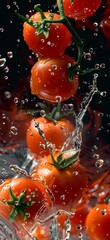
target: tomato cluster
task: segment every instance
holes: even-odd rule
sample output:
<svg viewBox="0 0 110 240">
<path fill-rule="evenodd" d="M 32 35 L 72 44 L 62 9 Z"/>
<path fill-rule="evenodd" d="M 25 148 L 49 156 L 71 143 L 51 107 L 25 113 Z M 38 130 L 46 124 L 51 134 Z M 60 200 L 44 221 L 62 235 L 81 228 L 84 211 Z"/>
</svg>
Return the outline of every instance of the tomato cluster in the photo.
<svg viewBox="0 0 110 240">
<path fill-rule="evenodd" d="M 53 212 L 64 211 L 64 213 L 58 214 L 58 226 L 60 231 L 65 228 L 65 223 L 71 211 L 70 221 L 71 225 L 70 235 L 74 235 L 86 231 L 90 239 L 110 239 L 110 234 L 109 227 L 106 223 L 110 218 L 110 210 L 108 205 L 104 204 L 97 206 L 91 210 L 89 203 L 90 192 L 86 197 L 85 190 L 88 186 L 88 178 L 86 170 L 81 164 L 78 149 L 72 149 L 71 143 L 68 147 L 67 151 L 62 151 L 65 142 L 71 135 L 75 129 L 75 125 L 62 115 L 59 110 L 59 104 L 69 99 L 76 94 L 79 86 L 79 76 L 82 69 L 80 69 L 81 49 L 78 44 L 78 57 L 77 61 L 65 53 L 67 49 L 72 43 L 72 41 L 76 42 L 79 38 L 77 34 L 73 35 L 74 30 L 71 30 L 71 26 L 68 18 L 80 20 L 85 19 L 93 15 L 97 10 L 101 4 L 101 0 L 89 1 L 84 0 L 82 1 L 74 0 L 74 2 L 67 0 L 57 1 L 59 9 L 63 3 L 63 17 L 56 13 L 43 12 L 36 6 L 37 12 L 28 19 L 24 18 L 25 22 L 23 25 L 23 34 L 24 40 L 30 49 L 36 54 L 37 58 L 36 62 L 31 70 L 30 87 L 32 94 L 45 101 L 49 104 L 53 104 L 55 106 L 50 114 L 45 106 L 44 116 L 36 117 L 32 119 L 28 118 L 28 125 L 25 126 L 25 117 L 20 112 L 14 115 L 14 124 L 23 116 L 23 123 L 20 127 L 22 139 L 22 129 L 24 127 L 26 134 L 26 139 L 28 151 L 32 153 L 38 167 L 32 168 L 28 177 L 16 178 L 5 180 L 0 186 L 0 206 L 3 210 L 7 218 L 13 223 L 14 221 L 24 225 L 31 233 L 31 235 L 39 239 L 49 239 L 50 225 L 46 223 L 43 227 L 39 222 L 39 214 L 48 218 Z M 109 17 L 107 14 L 107 20 L 102 23 L 109 25 Z M 79 132 L 78 138 L 80 142 L 83 138 Z M 106 31 L 102 29 L 106 37 Z M 101 215 L 102 212 L 107 213 Z"/>
</svg>

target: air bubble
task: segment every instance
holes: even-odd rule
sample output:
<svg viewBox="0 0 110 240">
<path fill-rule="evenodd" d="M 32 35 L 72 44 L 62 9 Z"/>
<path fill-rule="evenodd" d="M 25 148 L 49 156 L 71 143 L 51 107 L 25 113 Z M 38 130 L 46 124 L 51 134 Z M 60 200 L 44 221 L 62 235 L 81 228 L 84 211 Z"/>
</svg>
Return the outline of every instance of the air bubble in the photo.
<svg viewBox="0 0 110 240">
<path fill-rule="evenodd" d="M 94 153 L 93 158 L 98 159 L 99 159 L 99 154 L 95 154 Z"/>
<path fill-rule="evenodd" d="M 106 209 L 102 209 L 104 210 L 101 210 L 101 215 L 104 216 L 107 214 L 107 210 Z"/>
<path fill-rule="evenodd" d="M 106 97 L 107 96 L 107 92 L 105 91 L 101 92 L 100 91 L 100 95 L 103 97 Z"/>
<path fill-rule="evenodd" d="M 41 116 L 44 117 L 46 116 L 46 114 L 45 110 L 41 110 L 40 113 Z"/>
<path fill-rule="evenodd" d="M 65 200 L 65 195 L 61 195 L 60 198 L 61 200 Z"/>
<path fill-rule="evenodd" d="M 14 101 L 17 105 L 18 102 L 18 99 L 19 98 L 15 97 L 14 100 Z"/>
<path fill-rule="evenodd" d="M 61 96 L 57 96 L 55 97 L 56 101 L 57 102 L 61 102 L 62 101 L 62 97 Z"/>
<path fill-rule="evenodd" d="M 4 92 L 5 99 L 10 99 L 11 97 L 11 92 L 7 91 Z"/>
<path fill-rule="evenodd" d="M 6 58 L 0 58 L 0 67 L 4 67 L 4 66 L 6 62 Z"/>
<path fill-rule="evenodd" d="M 57 69 L 57 65 L 52 65 L 52 67 L 55 71 Z"/>
<path fill-rule="evenodd" d="M 15 126 L 11 126 L 10 131 L 13 135 L 18 135 L 18 130 Z"/>
<path fill-rule="evenodd" d="M 106 67 L 105 63 L 101 63 L 100 66 L 100 68 L 104 69 Z"/>
<path fill-rule="evenodd" d="M 9 69 L 7 65 L 4 69 L 4 70 L 7 74 L 9 71 Z"/>
<path fill-rule="evenodd" d="M 0 28 L 0 32 L 4 32 L 4 28 Z"/>
<path fill-rule="evenodd" d="M 84 53 L 84 57 L 85 59 L 90 61 L 91 59 L 91 53 Z"/>
<path fill-rule="evenodd" d="M 3 112 L 2 117 L 4 120 L 6 117 L 6 116 Z"/>
<path fill-rule="evenodd" d="M 104 160 L 102 159 L 98 159 L 95 164 L 95 165 L 97 168 L 101 168 L 103 166 L 104 162 Z"/>
<path fill-rule="evenodd" d="M 14 52 L 11 51 L 7 52 L 8 59 L 9 58 L 13 58 L 13 53 Z"/>
</svg>

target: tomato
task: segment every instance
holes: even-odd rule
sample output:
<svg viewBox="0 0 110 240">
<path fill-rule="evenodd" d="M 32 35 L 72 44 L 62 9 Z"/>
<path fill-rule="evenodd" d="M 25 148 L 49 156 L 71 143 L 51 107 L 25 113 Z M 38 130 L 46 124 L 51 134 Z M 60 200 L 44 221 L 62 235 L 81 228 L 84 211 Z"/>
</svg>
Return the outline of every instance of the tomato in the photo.
<svg viewBox="0 0 110 240">
<path fill-rule="evenodd" d="M 99 7 L 101 3 L 101 0 L 85 0 L 81 1 L 77 0 L 74 0 L 72 4 L 71 0 L 63 0 L 63 4 L 65 15 L 70 18 L 72 18 L 78 20 L 79 20 L 87 18 L 91 16 L 96 12 Z"/>
<path fill-rule="evenodd" d="M 110 238 L 110 209 L 110 205 L 105 204 L 102 204 L 95 206 L 90 212 L 87 217 L 85 225 L 86 225 L 86 229 L 88 237 L 92 240 L 109 240 Z"/>
<path fill-rule="evenodd" d="M 64 24 L 58 23 L 51 23 L 49 27 L 49 37 L 48 35 L 47 39 L 43 33 L 38 34 L 38 31 L 32 26 L 25 22 L 23 26 L 23 36 L 28 46 L 33 52 L 38 54 L 39 56 L 48 57 L 55 57 L 60 56 L 64 54 L 65 50 L 72 42 L 72 36 L 71 34 Z M 36 13 L 30 17 L 30 21 L 31 20 L 35 22 L 40 22 L 41 20 L 40 13 L 38 12 Z M 60 15 L 55 13 L 53 19 L 56 20 L 60 19 Z M 50 19 L 50 13 L 48 12 L 44 12 L 45 15 L 47 19 Z"/>
<path fill-rule="evenodd" d="M 61 169 L 59 169 L 53 165 L 53 163 L 51 155 L 47 155 L 49 156 L 42 158 L 39 162 L 37 167 L 33 172 L 31 176 L 34 180 L 40 179 L 41 181 L 45 182 L 45 183 L 51 192 L 52 192 L 54 200 L 54 207 L 57 209 L 63 209 L 70 210 L 75 207 L 77 203 L 80 199 L 84 190 L 87 185 L 87 177 L 86 172 L 83 166 L 82 167 L 79 161 L 78 161 L 71 165 L 65 168 Z M 55 159 L 58 157 L 58 153 L 53 155 Z"/>
<path fill-rule="evenodd" d="M 71 235 L 73 234 L 77 234 L 83 232 L 85 229 L 85 221 L 88 214 L 90 210 L 91 209 L 89 205 L 85 204 L 78 204 L 75 210 L 73 215 L 71 215 L 69 219 L 70 219 L 71 225 L 71 229 L 70 231 Z M 67 218 L 66 213 L 65 215 L 64 213 L 60 215 L 58 221 L 59 224 L 61 228 L 64 228 L 65 226 L 66 216 Z"/>
<path fill-rule="evenodd" d="M 109 42 L 110 40 L 110 14 L 109 16 L 102 20 L 100 24 L 101 29 L 105 37 Z"/>
<path fill-rule="evenodd" d="M 32 179 L 24 178 L 11 178 L 13 179 L 8 179 L 1 184 L 0 187 L 0 201 L 3 201 L 4 207 L 4 211 L 6 212 L 7 216 L 10 220 L 11 221 L 17 221 L 21 223 L 21 224 L 25 224 L 27 225 L 35 221 L 35 217 L 37 213 L 47 201 L 48 205 L 49 203 L 49 195 L 46 190 L 41 183 L 30 180 Z M 12 197 L 10 194 L 10 188 L 13 193 L 15 197 L 14 198 L 13 199 L 15 200 L 13 204 L 10 205 L 9 203 L 7 206 L 6 202 L 12 200 Z M 25 190 L 23 199 L 19 202 L 18 199 L 14 199 L 16 198 L 19 198 L 23 192 Z M 14 211 L 15 216 L 14 216 L 11 218 L 10 219 L 12 210 Z M 30 204 L 32 201 L 32 205 L 24 207 L 25 204 Z M 17 210 L 17 215 L 16 213 Z"/>
<path fill-rule="evenodd" d="M 31 80 L 30 85 L 31 89 L 31 93 L 36 95 L 40 98 L 51 102 L 56 102 L 57 100 L 57 96 L 59 96 L 61 97 L 61 101 L 64 101 L 68 99 L 73 95 L 75 94 L 78 88 L 79 83 L 78 82 L 78 77 L 76 74 L 73 78 L 73 81 L 71 82 L 69 81 L 67 65 L 68 65 L 68 63 L 71 63 L 73 66 L 75 63 L 74 59 L 66 55 L 65 55 L 61 57 L 51 58 L 43 58 L 36 63 L 32 68 L 31 73 Z"/>
<path fill-rule="evenodd" d="M 62 146 L 66 140 L 71 134 L 75 127 L 74 126 L 70 121 L 66 119 L 62 119 L 58 120 L 56 125 L 51 121 L 47 120 L 46 118 L 41 117 L 34 119 L 30 122 L 30 125 L 27 131 L 27 138 L 26 136 L 27 142 L 27 146 L 31 152 L 35 154 L 36 158 L 38 159 L 47 155 L 49 155 L 49 151 L 46 147 L 45 149 L 45 143 L 43 139 L 40 135 L 37 128 L 36 127 L 36 123 L 39 123 L 39 126 L 45 135 L 47 142 L 49 142 L 54 145 L 53 146 L 54 149 L 61 149 Z"/>
</svg>

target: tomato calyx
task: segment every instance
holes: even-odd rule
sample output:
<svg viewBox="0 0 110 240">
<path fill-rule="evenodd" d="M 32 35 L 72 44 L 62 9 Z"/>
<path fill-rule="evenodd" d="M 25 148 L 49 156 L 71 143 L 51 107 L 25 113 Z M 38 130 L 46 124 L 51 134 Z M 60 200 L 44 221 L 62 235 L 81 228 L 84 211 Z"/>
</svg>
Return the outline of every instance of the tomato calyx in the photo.
<svg viewBox="0 0 110 240">
<path fill-rule="evenodd" d="M 73 154 L 73 150 L 69 150 L 64 152 L 63 152 L 58 155 L 56 159 L 54 157 L 52 153 L 50 153 L 52 158 L 52 163 L 53 161 L 52 166 L 53 164 L 56 168 L 60 169 L 64 169 L 75 163 L 78 159 L 79 153 L 80 151 L 79 150 L 77 151 Z"/>
<path fill-rule="evenodd" d="M 22 214 L 20 215 L 24 218 L 23 219 L 25 223 L 27 219 L 26 214 L 26 208 L 30 207 L 31 206 L 35 203 L 34 201 L 27 203 L 25 202 L 26 190 L 22 190 L 19 196 L 17 198 L 16 196 L 13 192 L 11 188 L 10 187 L 9 191 L 11 199 L 12 200 L 6 201 L 1 201 L 7 205 L 12 206 L 13 208 L 10 213 L 9 220 L 12 223 L 18 215 L 18 214 Z"/>
<path fill-rule="evenodd" d="M 34 6 L 34 10 L 40 13 L 41 20 L 40 22 L 36 22 L 29 19 L 18 13 L 17 14 L 17 15 L 22 21 L 27 23 L 36 29 L 36 35 L 42 34 L 42 32 L 47 39 L 49 35 L 49 27 L 51 23 L 52 19 L 53 21 L 54 14 L 52 13 L 50 13 L 50 19 L 48 20 L 45 15 L 43 11 L 38 7 L 40 4 L 38 4 Z"/>
<path fill-rule="evenodd" d="M 48 120 L 53 122 L 54 123 L 64 117 L 71 114 L 74 114 L 74 110 L 72 109 L 68 110 L 67 112 L 62 114 L 61 111 L 61 102 L 59 101 L 57 105 L 52 108 L 54 109 L 50 110 L 46 105 L 46 104 L 40 102 L 36 104 L 42 109 L 40 110 L 33 110 L 29 109 L 28 112 L 30 114 L 34 117 L 35 117 L 37 113 L 41 113 L 42 116 Z"/>
</svg>

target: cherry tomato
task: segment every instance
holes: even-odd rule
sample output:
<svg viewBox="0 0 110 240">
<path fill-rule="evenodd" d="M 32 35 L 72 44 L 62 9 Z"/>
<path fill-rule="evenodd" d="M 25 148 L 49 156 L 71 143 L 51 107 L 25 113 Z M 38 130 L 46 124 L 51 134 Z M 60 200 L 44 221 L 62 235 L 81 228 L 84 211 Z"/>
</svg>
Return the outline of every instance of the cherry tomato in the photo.
<svg viewBox="0 0 110 240">
<path fill-rule="evenodd" d="M 27 146 L 31 152 L 35 154 L 36 158 L 38 159 L 45 156 L 45 155 L 49 155 L 49 151 L 46 147 L 45 149 L 45 143 L 43 139 L 40 135 L 37 128 L 36 127 L 36 123 L 39 123 L 39 127 L 43 132 L 45 135 L 47 142 L 49 142 L 52 144 L 54 149 L 61 149 L 62 145 L 71 134 L 75 127 L 74 126 L 70 121 L 66 119 L 62 119 L 58 120 L 56 125 L 51 121 L 47 120 L 46 118 L 40 117 L 39 118 L 33 119 L 30 123 L 30 125 L 27 131 Z"/>
<path fill-rule="evenodd" d="M 73 78 L 73 81 L 71 82 L 69 81 L 67 65 L 68 65 L 68 63 L 71 63 L 73 66 L 75 63 L 74 59 L 66 55 L 65 55 L 61 57 L 51 58 L 45 58 L 40 60 L 32 67 L 31 74 L 31 80 L 30 85 L 31 89 L 31 93 L 37 95 L 39 98 L 50 101 L 51 102 L 56 102 L 58 95 L 61 99 L 61 101 L 64 101 L 68 99 L 73 95 L 75 94 L 78 88 L 79 83 L 78 82 L 78 77 L 76 74 Z"/>
<path fill-rule="evenodd" d="M 70 230 L 71 235 L 73 234 L 77 234 L 83 232 L 85 229 L 85 221 L 88 214 L 90 210 L 91 209 L 89 205 L 80 203 L 80 204 L 77 205 L 73 215 L 71 217 L 70 215 L 71 228 L 71 232 Z M 64 214 L 61 214 L 58 220 L 58 222 L 60 226 L 60 227 L 64 228 L 65 226 L 66 216 L 67 218 L 66 214 L 62 213 Z"/>
<path fill-rule="evenodd" d="M 7 217 L 10 218 L 12 210 L 13 210 L 15 215 L 13 219 L 15 221 L 17 221 L 24 225 L 24 223 L 27 225 L 32 222 L 35 221 L 35 217 L 37 213 L 43 205 L 44 204 L 47 202 L 49 205 L 49 195 L 46 190 L 41 183 L 30 180 L 32 179 L 22 178 L 11 178 L 13 179 L 8 179 L 1 184 L 0 187 L 0 201 L 3 201 L 4 206 L 4 210 L 7 214 Z M 20 201 L 17 200 L 20 196 L 21 198 L 21 194 L 24 194 L 22 199 L 20 199 Z M 13 204 L 6 204 L 9 200 L 11 203 L 13 198 Z M 14 196 L 15 197 L 12 197 L 10 193 L 10 188 Z M 30 202 L 31 203 L 33 204 L 31 206 Z M 30 205 L 28 206 L 29 203 Z M 26 208 L 25 206 L 26 204 Z"/>
<path fill-rule="evenodd" d="M 52 192 L 54 200 L 54 205 L 56 209 L 61 209 L 71 210 L 71 208 L 74 208 L 82 196 L 82 194 L 87 184 L 87 177 L 86 172 L 83 166 L 82 167 L 79 161 L 78 161 L 71 165 L 65 168 L 61 169 L 59 169 L 53 165 L 53 163 L 51 155 L 48 155 L 48 156 L 40 160 L 37 167 L 33 172 L 31 176 L 33 180 L 39 179 L 44 182 L 45 182 L 50 191 Z M 54 154 L 55 160 L 58 155 L 59 154 L 55 154 L 55 156 Z"/>
<path fill-rule="evenodd" d="M 86 229 L 88 237 L 92 240 L 109 240 L 110 238 L 110 209 L 110 205 L 105 204 L 102 204 L 95 206 L 90 212 L 87 217 L 85 225 L 86 225 Z"/>
<path fill-rule="evenodd" d="M 72 43 L 72 39 L 71 38 L 72 36 L 68 29 L 63 25 L 65 24 L 57 23 L 51 23 L 49 27 L 49 37 L 48 35 L 47 39 L 43 33 L 38 34 L 38 31 L 32 26 L 25 22 L 23 26 L 23 33 L 24 39 L 31 50 L 36 53 L 40 56 L 47 57 L 55 57 L 60 56 L 64 54 L 66 48 Z M 38 12 L 36 13 L 30 17 L 30 21 L 31 20 L 35 22 L 40 22 L 41 20 L 40 13 Z M 56 20 L 60 19 L 60 15 L 55 13 L 53 19 Z M 48 12 L 44 12 L 45 15 L 47 19 L 50 19 L 50 13 Z"/>
<path fill-rule="evenodd" d="M 102 20 L 100 24 L 101 29 L 105 37 L 109 42 L 110 40 L 110 13 L 109 16 Z M 109 8 L 109 10 L 110 10 L 110 9 Z"/>
<path fill-rule="evenodd" d="M 95 13 L 99 7 L 101 3 L 101 0 L 93 0 L 95 1 L 89 0 L 85 0 L 81 1 L 77 0 L 74 0 L 72 4 L 71 0 L 63 0 L 64 11 L 66 16 L 70 18 L 72 18 L 78 20 L 84 19 L 89 17 L 95 14 Z"/>
</svg>

